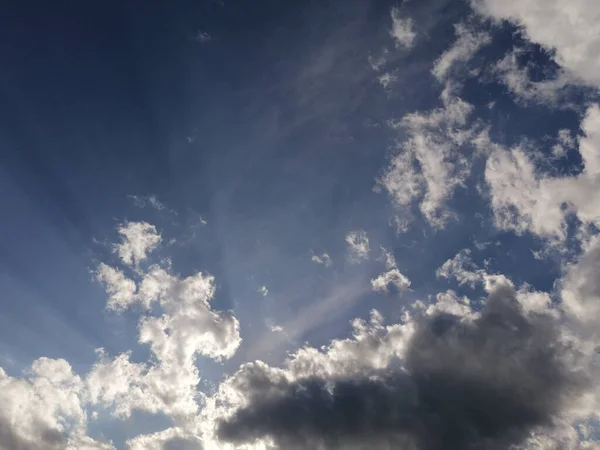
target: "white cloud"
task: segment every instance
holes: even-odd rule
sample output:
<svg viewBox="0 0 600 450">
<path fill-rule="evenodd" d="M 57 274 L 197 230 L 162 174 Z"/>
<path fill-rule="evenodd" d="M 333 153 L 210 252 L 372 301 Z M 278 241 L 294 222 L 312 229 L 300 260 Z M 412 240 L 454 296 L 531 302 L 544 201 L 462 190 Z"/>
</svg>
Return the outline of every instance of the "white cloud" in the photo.
<svg viewBox="0 0 600 450">
<path fill-rule="evenodd" d="M 394 40 L 397 47 L 412 48 L 416 35 L 413 29 L 413 21 L 409 18 L 403 18 L 399 9 L 395 7 L 393 7 L 390 14 L 392 19 L 392 29 L 390 33 Z"/>
<path fill-rule="evenodd" d="M 181 279 L 159 265 L 152 265 L 146 271 L 140 270 L 135 272 L 136 280 L 126 280 L 120 272 L 102 263 L 98 270 L 98 278 L 103 281 L 109 294 L 108 306 L 121 311 L 136 302 L 149 310 L 155 305 L 160 307 L 160 315 L 143 315 L 139 322 L 139 343 L 148 344 L 152 353 L 152 364 L 131 363 L 128 353 L 111 358 L 101 351 L 101 357 L 86 379 L 91 400 L 95 404 L 102 404 L 113 409 L 117 417 L 128 417 L 135 408 L 153 413 L 161 411 L 174 418 L 187 420 L 197 413 L 196 389 L 200 378 L 195 364 L 197 356 L 205 356 L 218 360 L 230 358 L 236 351 L 241 341 L 238 321 L 230 312 L 212 311 L 210 303 L 215 293 L 214 277 L 200 272 Z M 149 225 L 146 230 L 155 228 Z"/>
<path fill-rule="evenodd" d="M 258 290 L 259 293 L 264 297 L 266 297 L 267 296 L 269 291 L 268 291 L 267 287 L 263 285 Z"/>
<path fill-rule="evenodd" d="M 410 207 L 413 201 L 418 201 L 421 212 L 433 228 L 442 228 L 453 215 L 445 206 L 445 201 L 450 198 L 456 188 L 463 185 L 470 172 L 473 156 L 464 151 L 474 134 L 474 130 L 466 124 L 472 109 L 471 105 L 453 95 L 449 86 L 442 94 L 443 107 L 435 109 L 428 113 L 412 113 L 405 116 L 398 122 L 392 123 L 394 127 L 402 128 L 408 136 L 406 140 L 398 144 L 397 153 L 392 158 L 389 165 L 377 181 L 377 188 L 385 190 L 391 197 L 395 205 L 402 212 L 405 222 L 410 214 Z"/>
<path fill-rule="evenodd" d="M 389 285 L 395 286 L 398 291 L 403 291 L 407 290 L 410 286 L 410 280 L 400 272 L 397 268 L 393 268 L 384 273 L 380 275 L 376 278 L 371 280 L 372 289 L 377 292 L 388 292 Z"/>
<path fill-rule="evenodd" d="M 197 436 L 179 427 L 173 427 L 159 432 L 147 435 L 141 435 L 127 441 L 128 450 L 203 450 L 202 440 Z"/>
<path fill-rule="evenodd" d="M 497 62 L 490 72 L 515 96 L 517 102 L 524 105 L 532 103 L 537 103 L 549 106 L 565 108 L 571 106 L 565 99 L 568 92 L 568 87 L 576 81 L 573 76 L 561 69 L 554 78 L 544 80 L 536 82 L 531 80 L 526 68 L 520 67 L 517 60 L 519 50 L 515 50 L 508 53 L 504 58 Z"/>
<path fill-rule="evenodd" d="M 491 42 L 491 38 L 488 33 L 476 31 L 461 23 L 455 26 L 455 33 L 457 38 L 450 48 L 443 53 L 436 61 L 432 70 L 433 75 L 440 81 L 444 81 L 448 76 L 457 63 L 465 64 L 470 60 L 481 47 Z"/>
<path fill-rule="evenodd" d="M 25 378 L 10 377 L 0 367 L 0 448 L 7 450 L 32 450 L 39 449 L 50 450 L 79 449 L 114 450 L 113 444 L 97 442 L 86 436 L 87 426 L 87 416 L 84 406 L 84 384 L 78 375 L 74 374 L 68 362 L 62 359 L 41 358 L 33 362 Z"/>
<path fill-rule="evenodd" d="M 440 314 L 451 314 L 459 317 L 464 320 L 474 320 L 480 315 L 472 309 L 471 302 L 467 297 L 459 297 L 454 290 L 447 290 L 449 291 L 439 293 L 434 296 L 435 300 L 428 305 L 426 305 L 418 300 L 414 306 L 415 309 L 424 311 L 427 316 L 434 316 Z"/>
<path fill-rule="evenodd" d="M 351 262 L 358 263 L 368 259 L 368 255 L 370 250 L 369 240 L 367 234 L 364 230 L 356 230 L 348 233 L 345 240 L 349 247 L 348 249 L 349 253 L 348 255 Z"/>
<path fill-rule="evenodd" d="M 584 134 L 579 140 L 579 150 L 584 163 L 584 170 L 579 175 L 563 177 L 550 177 L 538 174 L 534 163 L 520 146 L 507 151 L 496 144 L 486 164 L 485 177 L 490 189 L 491 201 L 496 227 L 521 233 L 528 231 L 541 236 L 562 240 L 566 237 L 566 215 L 574 213 L 585 224 L 600 224 L 600 206 L 594 200 L 599 189 L 600 157 L 597 150 L 600 146 L 600 106 L 594 105 L 589 108 L 581 125 Z"/>
<path fill-rule="evenodd" d="M 483 279 L 485 272 L 477 267 L 477 265 L 471 260 L 471 251 L 468 249 L 463 249 L 452 258 L 448 260 L 436 270 L 436 276 L 446 278 L 448 279 L 453 278 L 461 285 L 468 285 L 473 288 L 478 283 L 483 282 Z"/>
<path fill-rule="evenodd" d="M 508 20 L 523 27 L 526 34 L 531 40 L 555 52 L 556 61 L 562 66 L 589 84 L 600 86 L 600 3 L 595 0 L 485 0 L 472 0 L 473 5 L 478 12 L 493 18 L 501 20 Z"/>
<path fill-rule="evenodd" d="M 104 285 L 106 291 L 109 296 L 107 304 L 108 309 L 120 311 L 127 308 L 133 304 L 137 299 L 135 282 L 124 275 L 123 272 L 105 264 L 101 263 L 98 267 L 95 272 L 96 279 Z"/>
<path fill-rule="evenodd" d="M 313 254 L 311 258 L 312 261 L 318 264 L 324 265 L 326 267 L 331 267 L 333 264 L 332 260 L 329 255 L 329 254 L 325 252 L 320 255 L 315 255 Z"/>
<path fill-rule="evenodd" d="M 578 261 L 566 266 L 565 275 L 561 282 L 562 307 L 570 317 L 590 332 L 598 333 L 598 323 L 600 316 L 600 281 L 599 277 L 600 271 L 600 236 L 595 236 L 583 244 L 583 252 Z"/>
<path fill-rule="evenodd" d="M 162 239 L 155 226 L 149 224 L 145 222 L 127 222 L 119 226 L 117 230 L 121 236 L 121 242 L 114 246 L 115 251 L 119 256 L 124 264 L 137 266 L 141 262 L 146 259 L 148 254 L 156 248 Z"/>
</svg>

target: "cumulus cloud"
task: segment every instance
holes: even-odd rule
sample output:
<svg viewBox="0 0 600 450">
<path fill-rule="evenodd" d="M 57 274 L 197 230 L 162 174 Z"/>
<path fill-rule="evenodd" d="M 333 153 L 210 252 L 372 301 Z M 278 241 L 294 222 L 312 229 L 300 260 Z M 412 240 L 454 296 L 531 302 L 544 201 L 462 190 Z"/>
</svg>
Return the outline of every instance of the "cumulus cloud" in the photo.
<svg viewBox="0 0 600 450">
<path fill-rule="evenodd" d="M 145 260 L 150 252 L 156 248 L 162 239 L 155 226 L 149 224 L 145 222 L 127 222 L 120 225 L 117 230 L 121 236 L 121 243 L 115 244 L 114 249 L 121 259 L 124 264 L 132 266 L 133 265 L 137 266 L 141 262 Z"/>
<path fill-rule="evenodd" d="M 103 284 L 108 295 L 107 308 L 113 310 L 123 310 L 127 308 L 137 300 L 136 290 L 136 286 L 135 282 L 125 276 L 120 270 L 102 263 L 98 267 L 95 272 L 96 279 Z"/>
<path fill-rule="evenodd" d="M 392 29 L 390 33 L 394 40 L 397 47 L 412 48 L 416 35 L 413 29 L 413 23 L 412 19 L 403 17 L 399 9 L 395 7 L 393 7 L 390 14 L 392 19 Z"/>
<path fill-rule="evenodd" d="M 323 351 L 305 349 L 293 356 L 284 369 L 275 369 L 261 363 L 249 363 L 222 384 L 215 398 L 208 400 L 221 408 L 207 408 L 216 422 L 215 430 L 220 439 L 239 445 L 271 442 L 276 448 L 297 449 L 313 448 L 334 449 L 400 448 L 433 449 L 505 448 L 527 442 L 535 431 L 538 435 L 561 421 L 562 414 L 587 387 L 585 373 L 569 364 L 571 347 L 565 342 L 554 316 L 547 314 L 527 314 L 521 306 L 511 282 L 498 278 L 489 286 L 489 296 L 481 313 L 472 320 L 465 321 L 458 315 L 441 310 L 416 322 L 408 316 L 403 326 L 382 328 L 380 316 L 375 312 L 370 326 L 360 322 L 355 340 L 337 341 Z M 393 332 L 403 343 L 394 352 L 388 339 Z M 357 352 L 364 350 L 364 343 L 369 343 L 368 360 L 359 359 Z M 334 359 L 341 347 L 346 365 Z"/>
<path fill-rule="evenodd" d="M 100 358 L 88 375 L 86 380 L 92 403 L 112 408 L 117 417 L 128 417 L 135 408 L 153 413 L 162 412 L 179 420 L 188 419 L 197 413 L 196 389 L 200 378 L 195 364 L 197 356 L 205 356 L 218 360 L 230 358 L 236 351 L 241 341 L 238 320 L 229 312 L 211 310 L 210 303 L 215 294 L 215 281 L 213 276 L 201 272 L 182 278 L 170 273 L 168 266 L 152 265 L 146 270 L 136 270 L 135 280 L 124 280 L 124 276 L 116 269 L 101 263 L 98 272 L 98 278 L 103 281 L 109 295 L 108 306 L 120 311 L 136 303 L 149 310 L 157 306 L 160 315 L 150 314 L 142 316 L 139 321 L 139 343 L 149 345 L 153 358 L 150 364 L 132 362 L 128 353 L 110 357 L 100 350 Z M 155 230 L 151 225 L 145 224 L 144 230 Z"/>
<path fill-rule="evenodd" d="M 87 427 L 87 415 L 85 411 L 85 397 L 84 384 L 78 375 L 74 374 L 68 362 L 62 359 L 51 359 L 43 357 L 33 362 L 25 377 L 10 377 L 0 368 L 0 445 L 1 450 L 35 450 L 39 449 L 50 450 L 86 450 L 114 450 L 114 446 L 110 443 L 97 442 L 86 435 Z"/>
<path fill-rule="evenodd" d="M 553 1 L 541 0 L 529 0 L 524 2 L 520 0 L 472 0 L 473 7 L 483 15 L 499 20 L 507 20 L 521 26 L 529 39 L 554 52 L 556 60 L 563 67 L 585 82 L 600 87 L 600 4 L 595 0 L 557 0 Z"/>
<path fill-rule="evenodd" d="M 370 250 L 369 240 L 366 231 L 362 230 L 356 230 L 348 233 L 346 236 L 345 240 L 348 245 L 348 257 L 351 262 L 358 263 L 368 259 L 368 257 Z"/>
</svg>

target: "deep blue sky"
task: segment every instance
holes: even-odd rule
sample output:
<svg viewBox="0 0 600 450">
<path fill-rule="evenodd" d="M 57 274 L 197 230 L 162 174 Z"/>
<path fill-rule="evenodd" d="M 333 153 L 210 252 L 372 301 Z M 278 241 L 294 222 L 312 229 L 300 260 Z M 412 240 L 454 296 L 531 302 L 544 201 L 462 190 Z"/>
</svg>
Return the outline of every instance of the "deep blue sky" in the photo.
<svg viewBox="0 0 600 450">
<path fill-rule="evenodd" d="M 542 245 L 538 238 L 499 231 L 493 226 L 488 200 L 478 189 L 483 179 L 480 169 L 447 201 L 458 217 L 441 230 L 434 230 L 418 213 L 408 232 L 398 235 L 390 222 L 395 210 L 387 195 L 372 190 L 405 132 L 388 127 L 388 122 L 409 113 L 439 107 L 443 87 L 430 73 L 433 62 L 454 42 L 454 24 L 472 14 L 466 2 L 435 0 L 405 2 L 400 8 L 417 23 L 419 39 L 410 53 L 395 48 L 390 36 L 390 8 L 403 2 L 366 0 L 330 1 L 233 0 L 55 2 L 5 1 L 0 19 L 0 364 L 10 374 L 18 374 L 39 356 L 67 359 L 82 376 L 96 360 L 94 349 L 102 347 L 113 355 L 132 349 L 135 361 L 147 358 L 148 348 L 137 344 L 137 311 L 117 315 L 105 310 L 106 294 L 91 274 L 99 262 L 117 262 L 109 246 L 117 240 L 116 225 L 125 221 L 146 221 L 155 225 L 165 240 L 150 262 L 171 257 L 173 271 L 185 276 L 204 270 L 216 276 L 215 309 L 232 309 L 241 323 L 242 347 L 227 363 L 199 362 L 204 380 L 216 381 L 246 360 L 260 358 L 275 365 L 305 342 L 318 346 L 350 333 L 349 320 L 376 308 L 394 322 L 408 303 L 449 287 L 478 296 L 484 295 L 435 278 L 435 269 L 463 248 L 473 248 L 473 260 L 480 265 L 489 257 L 491 270 L 510 274 L 516 284 L 526 281 L 539 290 L 551 291 L 560 269 L 553 260 L 536 260 L 531 253 Z M 473 118 L 485 122 L 493 141 L 510 146 L 526 138 L 548 153 L 551 139 L 563 127 L 577 132 L 583 109 L 560 109 L 520 104 L 496 79 L 467 78 L 460 96 L 474 106 Z M 370 291 L 369 280 L 381 272 L 380 245 L 394 252 L 399 270 L 411 280 L 411 293 L 381 295 Z M 514 26 L 477 23 L 490 32 L 493 41 L 469 63 L 474 67 L 485 67 L 525 41 Z M 347 264 L 346 233 L 363 228 L 369 235 L 373 258 L 361 265 Z M 525 64 L 533 66 L 532 78 L 553 78 L 556 67 L 547 53 L 530 42 Z M 398 81 L 388 91 L 379 84 L 368 58 L 389 49 L 387 70 L 397 70 Z M 270 333 L 269 324 L 291 324 L 305 314 L 301 333 L 288 340 Z M 335 263 L 331 269 L 312 263 L 311 254 L 328 253 Z M 153 195 L 166 207 L 160 211 L 133 201 Z M 339 294 L 346 299 L 319 313 L 323 300 Z M 115 443 L 135 433 L 113 430 Z M 566 168 L 579 162 L 577 154 L 563 162 Z M 473 242 L 497 242 L 479 251 Z M 211 39 L 201 43 L 198 33 L 208 33 Z M 270 293 L 264 297 L 257 291 L 264 284 Z"/>
</svg>

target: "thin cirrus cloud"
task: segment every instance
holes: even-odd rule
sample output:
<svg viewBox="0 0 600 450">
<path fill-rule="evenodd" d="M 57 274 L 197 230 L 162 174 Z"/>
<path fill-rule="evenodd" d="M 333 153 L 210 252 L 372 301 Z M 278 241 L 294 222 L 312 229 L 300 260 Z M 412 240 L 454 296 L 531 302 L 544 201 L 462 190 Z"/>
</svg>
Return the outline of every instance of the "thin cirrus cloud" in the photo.
<svg viewBox="0 0 600 450">
<path fill-rule="evenodd" d="M 157 200 L 175 195 L 132 196 L 135 215 L 152 215 L 156 221 L 122 220 L 113 231 L 112 255 L 93 264 L 93 281 L 103 288 L 102 306 L 89 306 L 105 325 L 125 324 L 134 344 L 101 339 L 88 365 L 67 357 L 37 356 L 21 373 L 0 367 L 0 450 L 233 450 L 380 449 L 443 450 L 508 449 L 599 449 L 600 313 L 600 210 L 596 199 L 600 186 L 600 107 L 597 102 L 600 3 L 593 0 L 561 1 L 472 0 L 456 11 L 421 24 L 425 11 L 437 11 L 428 1 L 389 5 L 383 13 L 372 35 L 364 19 L 332 22 L 320 48 L 292 50 L 307 56 L 297 68 L 288 58 L 276 61 L 294 79 L 267 78 L 280 88 L 261 92 L 261 99 L 287 127 L 278 136 L 277 176 L 264 188 L 270 164 L 248 163 L 248 172 L 240 171 L 243 190 L 220 185 L 220 174 L 205 183 L 206 174 L 220 165 L 187 147 L 169 149 L 173 168 L 202 161 L 202 177 L 173 186 L 172 193 L 193 190 L 201 205 L 168 205 Z M 245 191 L 256 188 L 266 204 L 271 191 L 292 192 L 329 173 L 340 158 L 344 173 L 329 198 L 344 199 L 353 180 L 364 181 L 364 196 L 311 214 L 304 208 L 276 233 L 267 228 L 272 216 L 253 221 L 262 209 L 248 204 Z M 236 44 L 244 51 L 242 63 L 270 61 L 279 54 L 277 43 L 260 54 L 254 39 L 273 26 L 268 19 L 236 42 L 231 29 L 215 29 L 220 38 L 202 49 L 235 55 Z M 328 148 L 343 140 L 345 153 L 328 152 L 322 165 L 315 153 L 286 151 L 291 141 L 308 142 L 316 119 L 331 118 L 336 127 L 313 141 Z M 252 97 L 254 68 L 246 67 L 243 89 L 228 75 L 202 81 L 215 88 L 225 83 L 245 103 Z M 211 224 L 195 219 L 189 236 L 167 218 L 186 210 L 211 214 Z M 224 213 L 214 215 L 212 189 L 221 192 L 239 236 L 228 236 Z M 249 143 L 222 146 L 223 162 L 254 151 Z M 210 121 L 196 127 L 207 142 L 219 142 L 220 131 Z M 412 79 L 404 73 L 417 73 L 429 90 L 410 97 Z M 139 417 L 157 418 L 157 427 L 135 425 Z M 295 171 L 318 166 L 294 185 Z M 260 172 L 261 188 L 252 187 L 252 171 Z M 207 44 L 213 37 L 199 31 L 197 41 Z M 349 8 L 367 14 L 358 0 Z M 256 232 L 255 221 L 270 231 Z M 268 209 L 281 207 L 282 195 Z M 215 64 L 201 64 L 209 74 Z M 341 68 L 360 67 L 347 75 Z M 228 254 L 231 238 L 237 251 Z M 286 117 L 294 108 L 302 114 Z M 215 107 L 216 118 L 226 117 Z"/>
</svg>

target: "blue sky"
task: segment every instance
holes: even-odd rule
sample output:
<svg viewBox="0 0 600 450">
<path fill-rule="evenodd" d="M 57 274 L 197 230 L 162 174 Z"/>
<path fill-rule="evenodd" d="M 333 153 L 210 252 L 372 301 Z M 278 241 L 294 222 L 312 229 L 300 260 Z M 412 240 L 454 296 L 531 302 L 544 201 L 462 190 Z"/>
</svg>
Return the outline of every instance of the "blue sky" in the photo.
<svg viewBox="0 0 600 450">
<path fill-rule="evenodd" d="M 0 20 L 2 119 L 0 129 L 0 400 L 0 449 L 326 449 L 401 448 L 421 450 L 487 448 L 550 449 L 597 448 L 600 398 L 593 388 L 598 379 L 600 288 L 595 280 L 600 263 L 600 211 L 596 198 L 600 169 L 600 28 L 600 5 L 594 0 L 545 2 L 541 0 L 303 1 L 184 0 L 171 2 L 9 2 Z M 482 398 L 476 406 L 463 399 Z"/>
</svg>

